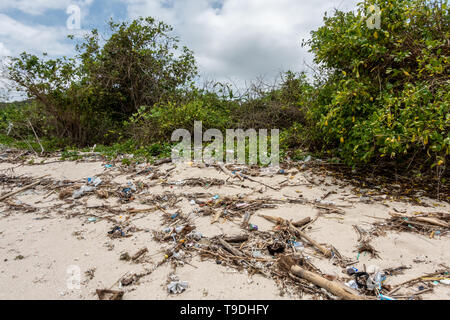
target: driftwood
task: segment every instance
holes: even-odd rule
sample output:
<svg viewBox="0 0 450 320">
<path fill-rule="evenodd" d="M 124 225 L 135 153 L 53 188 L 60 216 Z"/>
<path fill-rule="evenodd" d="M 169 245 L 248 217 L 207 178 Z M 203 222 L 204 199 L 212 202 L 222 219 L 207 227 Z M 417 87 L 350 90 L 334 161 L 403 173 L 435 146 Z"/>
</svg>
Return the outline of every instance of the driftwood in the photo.
<svg viewBox="0 0 450 320">
<path fill-rule="evenodd" d="M 320 287 L 325 289 L 334 295 L 339 297 L 345 300 L 365 300 L 364 297 L 357 294 L 351 289 L 344 286 L 337 282 L 328 280 L 325 278 L 313 272 L 304 269 L 295 265 L 291 267 L 291 273 L 308 281 Z"/>
<path fill-rule="evenodd" d="M 259 181 L 249 177 L 249 176 L 242 175 L 244 176 L 242 177 L 250 181 L 260 184 L 273 190 L 278 191 L 281 189 L 277 188 L 276 188 Z"/>
<path fill-rule="evenodd" d="M 133 261 L 138 259 L 139 258 L 144 254 L 149 251 L 148 250 L 147 248 L 146 248 L 144 248 L 140 250 L 131 258 Z"/>
<path fill-rule="evenodd" d="M 247 236 L 249 235 L 240 235 L 236 236 L 232 236 L 224 238 L 224 240 L 228 243 L 241 243 L 247 241 L 249 237 Z"/>
<path fill-rule="evenodd" d="M 325 257 L 330 258 L 332 255 L 331 251 L 328 249 L 319 244 L 302 231 L 297 228 L 291 223 L 289 221 L 289 225 L 292 230 L 302 238 L 306 239 L 306 240 L 310 243 L 324 255 Z"/>
<path fill-rule="evenodd" d="M 242 252 L 235 248 L 224 240 L 220 238 L 218 238 L 218 240 L 223 247 L 229 252 L 236 256 L 242 257 L 245 255 Z"/>
<path fill-rule="evenodd" d="M 154 166 L 155 164 L 156 166 L 168 163 L 171 163 L 172 161 L 172 159 L 170 158 L 162 158 L 164 159 L 157 160 L 154 162 Z"/>
<path fill-rule="evenodd" d="M 251 217 L 251 213 L 250 212 L 246 212 L 244 216 L 243 221 L 241 225 L 243 228 L 247 228 L 248 226 L 249 221 Z"/>
<path fill-rule="evenodd" d="M 226 174 L 232 178 L 238 177 L 236 178 L 238 178 L 242 181 L 244 180 L 242 176 L 238 174 L 234 174 L 227 169 L 223 164 L 218 163 L 217 166 Z"/>
<path fill-rule="evenodd" d="M 300 237 L 305 239 L 317 249 L 326 257 L 331 258 L 332 254 L 330 250 L 324 247 L 311 238 L 309 236 L 299 229 L 292 223 L 291 222 L 279 217 L 275 217 L 264 215 L 259 215 L 267 220 L 272 222 L 289 226 L 290 229 Z M 309 223 L 310 219 L 309 217 L 298 222 L 296 223 L 301 223 L 305 222 L 305 224 Z M 308 221 L 306 220 L 309 219 Z"/>
<path fill-rule="evenodd" d="M 266 215 L 259 214 L 259 216 L 265 219 L 274 223 L 281 224 L 285 222 L 285 220 L 281 218 L 277 217 L 270 216 Z"/>
<path fill-rule="evenodd" d="M 222 214 L 222 211 L 218 211 L 214 216 L 213 221 L 212 219 L 211 224 L 213 224 L 218 221 Z"/>
<path fill-rule="evenodd" d="M 309 223 L 310 221 L 311 223 L 311 218 L 309 217 L 307 217 L 303 219 L 296 222 L 291 223 L 296 227 L 301 227 Z"/>
<path fill-rule="evenodd" d="M 96 292 L 100 300 L 106 300 L 105 297 L 106 294 L 111 294 L 112 296 L 108 299 L 111 300 L 121 300 L 124 294 L 124 292 L 122 291 L 118 291 L 107 289 L 97 289 Z"/>
<path fill-rule="evenodd" d="M 272 223 L 282 224 L 286 222 L 286 220 L 282 218 L 259 214 L 260 217 L 264 218 L 269 221 L 274 222 Z M 311 218 L 309 217 L 307 217 L 303 219 L 296 222 L 293 222 L 292 225 L 296 227 L 301 227 L 311 222 Z"/>
<path fill-rule="evenodd" d="M 2 201 L 14 195 L 31 188 L 41 183 L 42 181 L 40 180 L 38 181 L 37 181 L 28 185 L 17 190 L 9 193 L 1 197 L 0 196 L 0 201 Z"/>
<path fill-rule="evenodd" d="M 431 224 L 439 226 L 446 228 L 450 228 L 450 224 L 447 223 L 447 222 L 440 220 L 436 218 L 422 217 L 414 217 L 414 220 Z"/>
</svg>

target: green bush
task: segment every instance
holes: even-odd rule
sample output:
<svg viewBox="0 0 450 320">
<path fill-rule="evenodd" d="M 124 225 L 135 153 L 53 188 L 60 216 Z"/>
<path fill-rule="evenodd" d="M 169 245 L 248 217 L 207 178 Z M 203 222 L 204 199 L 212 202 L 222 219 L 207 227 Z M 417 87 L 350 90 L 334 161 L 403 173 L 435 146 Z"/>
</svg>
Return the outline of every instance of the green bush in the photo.
<svg viewBox="0 0 450 320">
<path fill-rule="evenodd" d="M 79 53 L 73 58 L 65 58 L 49 59 L 25 53 L 11 59 L 8 75 L 9 80 L 15 83 L 19 90 L 25 90 L 29 97 L 39 102 L 46 114 L 49 124 L 55 128 L 54 134 L 80 146 L 96 143 L 106 143 L 117 139 L 121 122 L 136 112 L 141 105 L 149 105 L 182 97 L 185 90 L 191 83 L 196 74 L 196 67 L 192 52 L 186 48 L 178 49 L 178 39 L 170 34 L 172 30 L 170 26 L 149 17 L 135 20 L 131 22 L 116 23 L 110 20 L 110 36 L 101 37 L 96 29 L 86 36 L 83 42 L 75 47 Z"/>
<path fill-rule="evenodd" d="M 315 122 L 316 138 L 324 151 L 331 155 L 337 155 L 350 164 L 374 162 L 387 158 L 407 164 L 444 165 L 449 154 L 450 140 L 449 134 L 450 118 L 450 83 L 449 79 L 450 63 L 449 51 L 450 47 L 449 9 L 445 2 L 420 0 L 384 0 L 365 1 L 359 4 L 357 11 L 345 13 L 337 10 L 332 17 L 324 17 L 324 25 L 312 33 L 312 38 L 307 42 L 315 56 L 315 61 L 329 77 L 318 89 L 317 99 L 309 111 L 310 118 Z M 370 29 L 366 24 L 368 7 L 374 3 L 381 8 L 381 29 Z"/>
<path fill-rule="evenodd" d="M 177 129 L 186 129 L 193 133 L 194 121 L 202 121 L 203 131 L 213 127 L 223 132 L 228 128 L 233 127 L 230 116 L 231 110 L 230 103 L 216 98 L 200 97 L 187 102 L 170 102 L 158 104 L 152 107 L 142 106 L 136 114 L 132 116 L 127 124 L 131 134 L 135 140 L 144 143 L 159 141 L 170 141 L 171 136 L 173 131 Z"/>
</svg>

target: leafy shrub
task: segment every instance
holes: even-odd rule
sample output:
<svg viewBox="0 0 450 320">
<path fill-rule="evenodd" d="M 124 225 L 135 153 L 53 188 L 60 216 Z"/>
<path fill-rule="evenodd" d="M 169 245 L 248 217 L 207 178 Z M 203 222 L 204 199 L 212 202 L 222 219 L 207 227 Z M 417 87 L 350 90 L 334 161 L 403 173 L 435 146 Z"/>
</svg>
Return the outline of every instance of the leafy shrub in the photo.
<svg viewBox="0 0 450 320">
<path fill-rule="evenodd" d="M 383 158 L 388 158 L 408 164 L 414 162 L 418 164 L 444 165 L 450 150 L 449 124 L 450 84 L 449 78 L 450 64 L 449 50 L 450 46 L 449 9 L 445 2 L 420 0 L 378 0 L 373 2 L 366 0 L 359 4 L 357 11 L 345 13 L 337 10 L 333 16 L 324 18 L 324 25 L 312 33 L 312 38 L 307 42 L 315 56 L 315 61 L 329 77 L 318 89 L 317 100 L 309 111 L 309 116 L 316 124 L 316 137 L 322 145 L 322 149 L 332 155 L 338 155 L 350 164 L 373 162 Z M 366 12 L 372 3 L 381 7 L 381 29 L 369 29 L 366 24 Z"/>
<path fill-rule="evenodd" d="M 195 61 L 191 52 L 186 48 L 178 49 L 178 39 L 170 35 L 171 27 L 150 17 L 122 23 L 109 22 L 111 36 L 103 41 L 96 29 L 86 36 L 83 42 L 76 46 L 78 53 L 74 58 L 66 58 L 48 59 L 25 53 L 12 59 L 8 76 L 17 86 L 19 90 L 24 89 L 30 98 L 34 99 L 42 105 L 57 136 L 68 139 L 73 143 L 84 145 L 91 143 L 106 142 L 117 139 L 118 126 L 142 105 L 149 105 L 182 95 L 182 88 L 189 85 L 196 73 Z"/>
<path fill-rule="evenodd" d="M 132 116 L 127 124 L 135 140 L 143 143 L 155 141 L 170 141 L 171 136 L 173 131 L 177 129 L 186 129 L 193 133 L 194 121 L 202 121 L 203 131 L 213 127 L 223 132 L 228 128 L 233 126 L 230 115 L 231 112 L 230 103 L 216 98 L 205 97 L 201 98 L 197 98 L 187 102 L 170 102 L 158 104 L 152 107 L 142 106 L 136 114 Z"/>
</svg>

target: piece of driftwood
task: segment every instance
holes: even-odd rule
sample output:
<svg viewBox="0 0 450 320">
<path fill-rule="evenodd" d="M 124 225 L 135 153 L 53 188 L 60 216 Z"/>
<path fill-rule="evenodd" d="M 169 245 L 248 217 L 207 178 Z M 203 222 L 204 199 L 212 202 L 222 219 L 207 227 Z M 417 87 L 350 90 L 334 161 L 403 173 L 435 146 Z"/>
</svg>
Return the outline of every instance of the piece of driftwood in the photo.
<svg viewBox="0 0 450 320">
<path fill-rule="evenodd" d="M 306 239 L 309 243 L 310 243 L 324 255 L 325 257 L 330 258 L 332 255 L 331 251 L 318 243 L 302 231 L 300 230 L 291 223 L 289 221 L 289 225 L 292 230 L 298 235 L 302 238 Z"/>
<path fill-rule="evenodd" d="M 14 195 L 31 188 L 41 183 L 42 181 L 40 180 L 38 181 L 37 181 L 28 185 L 17 190 L 9 193 L 5 195 L 0 197 L 0 201 L 2 201 Z"/>
<path fill-rule="evenodd" d="M 236 177 L 242 181 L 244 180 L 242 176 L 238 174 L 234 174 L 227 169 L 223 164 L 218 163 L 217 166 L 226 174 L 232 178 L 235 178 Z"/>
<path fill-rule="evenodd" d="M 243 178 L 248 180 L 262 185 L 276 191 L 279 191 L 280 189 L 266 184 L 262 182 L 249 177 L 249 176 L 244 175 L 242 176 Z"/>
<path fill-rule="evenodd" d="M 364 297 L 357 294 L 350 288 L 344 286 L 339 283 L 327 279 L 313 272 L 305 270 L 299 266 L 295 265 L 291 267 L 291 273 L 308 281 L 328 291 L 334 295 L 339 297 L 345 300 L 365 300 Z"/>
<path fill-rule="evenodd" d="M 260 214 L 259 216 L 263 217 L 264 218 L 269 221 L 280 224 L 287 225 L 288 225 L 290 229 L 300 237 L 305 239 L 310 243 L 317 249 L 326 257 L 331 257 L 332 255 L 331 251 L 328 249 L 319 244 L 302 231 L 299 229 L 292 223 L 291 222 L 279 217 L 274 217 Z M 305 224 L 309 223 L 310 222 L 306 222 Z"/>
<path fill-rule="evenodd" d="M 286 222 L 286 220 L 282 218 L 259 214 L 259 216 L 264 218 L 269 221 L 274 222 L 272 223 L 282 224 Z M 293 222 L 292 225 L 296 227 L 301 227 L 311 222 L 311 218 L 309 217 L 307 217 L 303 219 L 296 222 Z"/>
<path fill-rule="evenodd" d="M 156 166 L 168 163 L 171 163 L 172 161 L 172 159 L 170 158 L 162 158 L 164 159 L 157 160 L 154 162 L 154 166 L 155 164 Z"/>
<path fill-rule="evenodd" d="M 215 215 L 214 216 L 213 221 L 212 219 L 211 224 L 213 224 L 217 222 L 221 216 L 222 215 L 222 211 L 217 211 Z"/>
<path fill-rule="evenodd" d="M 414 217 L 414 220 L 431 224 L 439 226 L 446 228 L 450 228 L 450 224 L 449 224 L 446 222 L 436 218 L 422 217 Z"/>
<path fill-rule="evenodd" d="M 249 235 L 240 235 L 236 236 L 232 236 L 226 237 L 223 239 L 228 243 L 241 243 L 247 241 L 249 237 L 247 236 Z"/>
<path fill-rule="evenodd" d="M 245 255 L 242 252 L 235 248 L 224 240 L 220 238 L 217 239 L 224 248 L 226 250 L 236 256 L 242 257 Z"/>
<path fill-rule="evenodd" d="M 113 295 L 108 299 L 111 300 L 121 300 L 124 294 L 124 292 L 123 291 L 119 291 L 107 289 L 97 289 L 96 292 L 100 300 L 106 300 L 105 297 L 106 299 L 105 295 L 109 294 Z"/>
<path fill-rule="evenodd" d="M 307 224 L 311 221 L 311 218 L 309 217 L 307 217 L 303 219 L 296 222 L 291 223 L 296 227 L 301 227 Z"/>
<path fill-rule="evenodd" d="M 247 228 L 248 226 L 249 221 L 251 217 L 251 213 L 250 212 L 246 212 L 244 215 L 243 221 L 241 225 L 243 229 L 244 228 Z"/>
<path fill-rule="evenodd" d="M 144 254 L 149 251 L 148 250 L 147 248 L 146 248 L 144 248 L 140 250 L 131 258 L 133 261 L 138 259 L 139 258 Z"/>
</svg>

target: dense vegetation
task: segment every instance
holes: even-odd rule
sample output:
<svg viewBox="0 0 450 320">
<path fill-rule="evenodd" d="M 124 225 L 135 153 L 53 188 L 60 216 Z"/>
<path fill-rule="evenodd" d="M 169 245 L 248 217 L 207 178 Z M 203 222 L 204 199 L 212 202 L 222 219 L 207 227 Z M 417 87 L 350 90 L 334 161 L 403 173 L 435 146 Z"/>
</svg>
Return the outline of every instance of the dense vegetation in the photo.
<svg viewBox="0 0 450 320">
<path fill-rule="evenodd" d="M 418 172 L 435 168 L 442 176 L 450 151 L 450 69 L 450 13 L 445 1 L 407 0 L 365 0 L 352 12 L 335 11 L 332 16 L 324 16 L 324 25 L 311 33 L 311 38 L 304 43 L 314 55 L 318 74 L 312 81 L 303 74 L 285 73 L 275 87 L 254 86 L 238 97 L 228 85 L 219 83 L 201 89 L 196 85 L 197 71 L 193 54 L 188 48 L 179 48 L 177 38 L 171 36 L 172 27 L 151 18 L 140 19 L 127 23 L 110 22 L 110 34 L 101 38 L 96 29 L 75 47 L 78 54 L 73 58 L 48 59 L 25 53 L 13 59 L 9 71 L 9 78 L 26 91 L 31 101 L 25 106 L 0 106 L 0 131 L 10 139 L 32 139 L 37 136 L 55 146 L 87 146 L 97 144 L 127 146 L 127 150 L 145 150 L 153 155 L 168 149 L 171 133 L 178 128 L 192 129 L 194 120 L 203 121 L 203 129 L 250 128 L 279 128 L 282 132 L 281 142 L 283 150 L 290 150 L 294 156 L 308 151 L 354 166 L 365 164 L 385 164 L 406 170 L 413 167 Z M 373 3 L 381 7 L 381 25 L 379 29 L 369 28 L 366 22 L 368 9 Z"/>
</svg>

